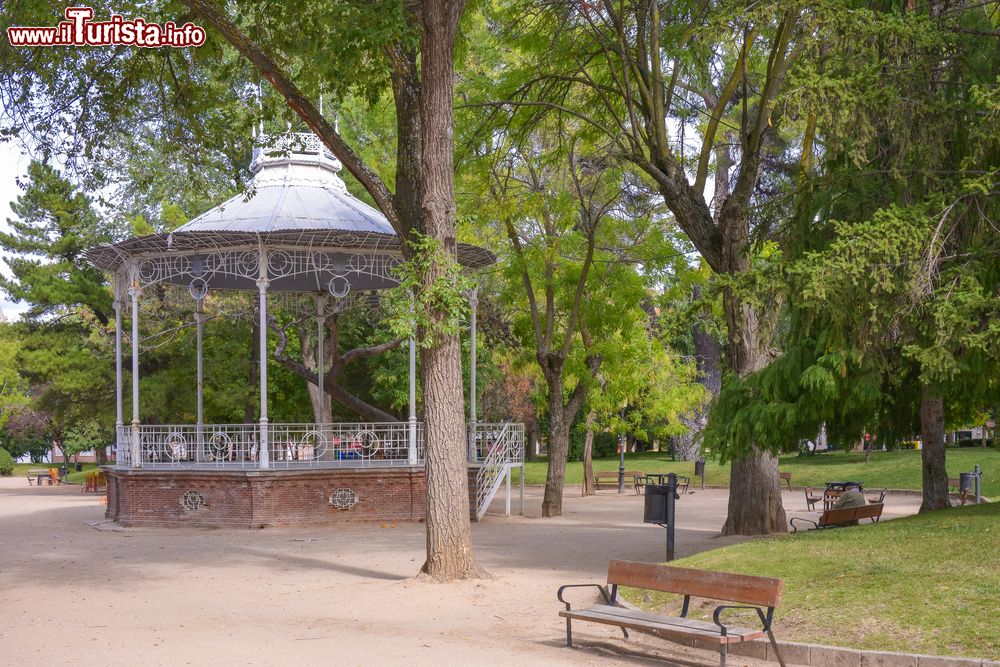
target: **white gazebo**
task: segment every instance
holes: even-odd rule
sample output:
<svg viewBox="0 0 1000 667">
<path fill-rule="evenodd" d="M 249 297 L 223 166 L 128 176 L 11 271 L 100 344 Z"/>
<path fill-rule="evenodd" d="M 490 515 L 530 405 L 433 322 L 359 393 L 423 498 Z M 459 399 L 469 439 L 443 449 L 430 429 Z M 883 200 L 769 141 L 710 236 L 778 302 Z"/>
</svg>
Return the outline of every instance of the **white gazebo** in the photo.
<svg viewBox="0 0 1000 667">
<path fill-rule="evenodd" d="M 350 194 L 338 174 L 342 166 L 314 135 L 301 133 L 269 138 L 269 148 L 255 150 L 249 195 L 238 195 L 169 233 L 133 238 L 88 250 L 88 259 L 113 275 L 116 322 L 116 358 L 117 458 L 109 469 L 109 516 L 128 524 L 192 523 L 213 525 L 234 523 L 205 511 L 214 505 L 201 489 L 186 488 L 179 513 L 171 508 L 167 518 L 142 519 L 140 498 L 127 495 L 147 494 L 172 473 L 205 482 L 206 491 L 220 486 L 220 473 L 235 473 L 236 485 L 265 475 L 270 488 L 294 478 L 300 487 L 302 476 L 280 474 L 313 471 L 304 478 L 336 483 L 338 470 L 342 476 L 396 469 L 423 476 L 423 429 L 416 412 L 416 348 L 409 341 L 409 418 L 407 422 L 281 424 L 268 420 L 267 341 L 269 300 L 295 294 L 298 303 L 310 298 L 317 327 L 317 368 L 324 369 L 324 321 L 336 310 L 371 301 L 379 290 L 398 286 L 392 269 L 402 261 L 399 238 L 381 213 Z M 197 418 L 195 424 L 151 425 L 140 423 L 139 365 L 139 320 L 143 290 L 162 284 L 176 285 L 190 293 L 196 336 Z M 256 292 L 260 337 L 259 424 L 205 424 L 203 418 L 203 369 L 202 346 L 206 296 L 215 289 Z M 511 468 L 520 467 L 523 505 L 523 425 L 511 423 L 487 424 L 475 420 L 475 332 L 476 292 L 469 294 L 472 307 L 472 352 L 470 361 L 469 438 L 470 485 L 476 486 L 474 514 L 480 518 L 505 478 L 509 509 Z M 131 318 L 132 376 L 131 423 L 125 424 L 123 414 L 122 323 L 126 312 Z M 457 256 L 464 267 L 474 270 L 495 262 L 492 252 L 460 243 Z M 345 487 L 332 490 L 328 504 L 348 515 L 365 500 L 357 491 Z M 320 396 L 324 395 L 324 372 L 316 373 Z M 266 517 L 252 517 L 251 525 L 274 523 Z M 413 490 L 421 485 L 410 480 L 412 514 Z M 381 518 L 376 511 L 359 518 Z M 219 514 L 233 514 L 231 506 Z"/>
</svg>

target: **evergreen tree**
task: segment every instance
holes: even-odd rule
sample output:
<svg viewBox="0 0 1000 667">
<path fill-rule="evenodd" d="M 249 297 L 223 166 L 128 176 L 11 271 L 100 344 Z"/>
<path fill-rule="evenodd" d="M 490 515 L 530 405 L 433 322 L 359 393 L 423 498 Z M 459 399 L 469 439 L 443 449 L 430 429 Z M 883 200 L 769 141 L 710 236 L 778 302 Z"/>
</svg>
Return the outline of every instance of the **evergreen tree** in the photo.
<svg viewBox="0 0 1000 667">
<path fill-rule="evenodd" d="M 88 263 L 82 252 L 109 239 L 99 215 L 94 211 L 90 199 L 50 165 L 33 160 L 28 166 L 28 182 L 24 186 L 24 193 L 10 206 L 17 217 L 7 219 L 11 232 L 0 232 L 0 248 L 6 252 L 4 259 L 13 277 L 0 277 L 0 287 L 13 301 L 22 301 L 30 305 L 26 315 L 32 319 L 63 315 L 76 307 L 85 307 L 103 324 L 107 324 L 113 313 L 111 296 L 103 273 Z"/>
</svg>

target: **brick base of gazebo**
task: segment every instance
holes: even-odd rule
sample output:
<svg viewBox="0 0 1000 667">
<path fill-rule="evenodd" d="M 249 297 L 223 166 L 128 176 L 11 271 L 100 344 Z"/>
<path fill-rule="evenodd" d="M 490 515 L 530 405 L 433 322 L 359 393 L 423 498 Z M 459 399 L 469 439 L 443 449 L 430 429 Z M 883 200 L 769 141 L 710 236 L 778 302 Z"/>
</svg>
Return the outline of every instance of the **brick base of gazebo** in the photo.
<svg viewBox="0 0 1000 667">
<path fill-rule="evenodd" d="M 380 468 L 374 469 L 340 468 L 295 470 L 152 470 L 104 467 L 108 488 L 106 517 L 123 526 L 257 528 L 277 526 L 325 525 L 370 521 L 423 521 L 426 509 L 426 476 L 423 467 Z M 471 512 L 475 521 L 476 478 L 477 465 L 469 468 Z"/>
</svg>

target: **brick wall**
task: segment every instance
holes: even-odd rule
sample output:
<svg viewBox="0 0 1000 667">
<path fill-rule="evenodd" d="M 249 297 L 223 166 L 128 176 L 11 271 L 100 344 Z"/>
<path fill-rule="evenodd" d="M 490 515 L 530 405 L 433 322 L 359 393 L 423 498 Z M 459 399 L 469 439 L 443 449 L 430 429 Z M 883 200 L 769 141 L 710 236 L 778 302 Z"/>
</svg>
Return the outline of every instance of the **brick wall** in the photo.
<svg viewBox="0 0 1000 667">
<path fill-rule="evenodd" d="M 334 469 L 291 471 L 181 471 L 126 470 L 106 468 L 108 483 L 108 502 L 106 516 L 124 526 L 208 526 L 253 528 L 282 525 L 329 524 L 358 521 L 418 521 L 424 519 L 426 503 L 426 479 L 423 469 L 411 468 L 366 470 Z M 343 510 L 335 507 L 329 499 L 335 494 Z"/>
</svg>

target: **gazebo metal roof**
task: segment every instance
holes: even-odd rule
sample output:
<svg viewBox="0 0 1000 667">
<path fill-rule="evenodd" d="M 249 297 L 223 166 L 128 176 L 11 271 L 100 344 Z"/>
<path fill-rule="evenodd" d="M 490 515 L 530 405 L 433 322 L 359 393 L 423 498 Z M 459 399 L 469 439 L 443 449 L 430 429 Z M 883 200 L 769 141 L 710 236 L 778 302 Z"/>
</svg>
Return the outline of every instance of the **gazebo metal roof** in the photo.
<svg viewBox="0 0 1000 667">
<path fill-rule="evenodd" d="M 86 256 L 98 267 L 116 273 L 133 268 L 142 284 L 161 282 L 184 284 L 200 279 L 206 288 L 256 290 L 260 257 L 266 257 L 270 291 L 330 291 L 337 295 L 345 289 L 382 289 L 397 285 L 390 269 L 401 261 L 400 241 L 383 214 L 349 193 L 338 173 L 342 167 L 313 134 L 292 134 L 277 138 L 276 154 L 258 150 L 251 167 L 255 172 L 248 196 L 240 193 L 169 233 L 136 237 L 90 249 Z M 458 244 L 458 260 L 472 270 L 493 264 L 495 256 L 489 251 L 471 244 Z"/>
</svg>

